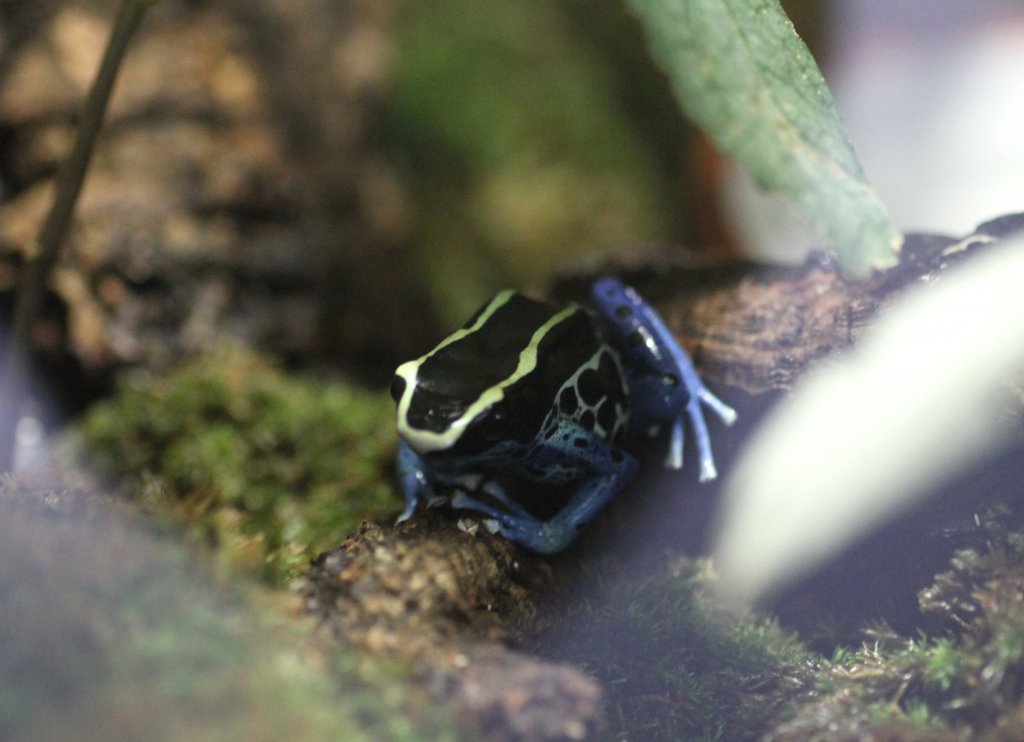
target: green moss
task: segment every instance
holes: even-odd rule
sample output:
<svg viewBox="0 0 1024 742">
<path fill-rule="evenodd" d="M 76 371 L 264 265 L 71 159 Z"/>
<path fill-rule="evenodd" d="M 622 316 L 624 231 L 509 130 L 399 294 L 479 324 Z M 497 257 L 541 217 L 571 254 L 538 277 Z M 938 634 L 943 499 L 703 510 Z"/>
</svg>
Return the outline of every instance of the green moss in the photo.
<svg viewBox="0 0 1024 742">
<path fill-rule="evenodd" d="M 613 735 L 652 739 L 755 739 L 772 721 L 791 713 L 813 686 L 812 655 L 769 620 L 721 605 L 708 594 L 708 562 L 674 559 L 667 572 L 640 580 L 624 578 L 607 581 L 601 578 L 585 589 L 586 599 L 574 601 L 573 614 L 559 623 L 565 628 L 549 631 L 542 641 L 542 651 L 557 658 L 578 662 L 601 681 L 609 695 L 608 706 Z"/>
<path fill-rule="evenodd" d="M 961 674 L 965 659 L 962 651 L 950 638 L 941 638 L 936 641 L 926 654 L 924 670 L 924 676 L 926 683 L 936 686 L 938 690 L 944 693 L 949 692 Z"/>
<path fill-rule="evenodd" d="M 1007 729 L 1005 739 L 1024 733 L 1017 710 L 1024 694 L 1024 554 L 1018 532 L 994 535 L 987 554 L 974 550 L 959 551 L 952 557 L 950 570 L 937 576 L 934 584 L 919 593 L 922 612 L 934 620 L 933 635 L 922 633 L 913 638 L 902 637 L 882 626 L 868 630 L 868 640 L 860 648 L 839 650 L 815 683 L 822 700 L 800 710 L 783 739 L 808 737 L 828 729 L 848 729 L 854 736 L 868 735 L 895 724 L 906 732 L 906 739 L 943 738 L 964 739 L 990 732 L 996 725 Z"/>
<path fill-rule="evenodd" d="M 194 534 L 215 546 L 231 565 L 258 572 L 275 583 L 296 577 L 314 555 L 337 544 L 363 520 L 392 517 L 398 506 L 389 483 L 394 447 L 391 402 L 384 397 L 342 385 L 292 378 L 242 350 L 229 350 L 188 362 L 174 373 L 158 378 L 125 383 L 113 398 L 94 407 L 80 425 L 87 465 L 118 484 L 119 492 L 185 524 Z"/>
<path fill-rule="evenodd" d="M 585 666 L 607 689 L 611 735 L 660 739 L 749 739 L 764 736 L 777 740 L 880 738 L 908 740 L 959 740 L 983 737 L 1014 739 L 1024 736 L 1024 543 L 1018 531 L 992 531 L 988 551 L 957 551 L 948 570 L 919 595 L 923 615 L 931 620 L 928 631 L 907 638 L 880 624 L 866 629 L 861 646 L 837 648 L 830 660 L 808 651 L 769 620 L 719 604 L 708 587 L 713 583 L 706 562 L 677 559 L 653 576 L 642 579 L 618 574 L 621 564 L 590 564 L 587 574 L 573 580 L 572 593 L 551 612 L 558 624 L 540 639 L 541 653 Z"/>
</svg>

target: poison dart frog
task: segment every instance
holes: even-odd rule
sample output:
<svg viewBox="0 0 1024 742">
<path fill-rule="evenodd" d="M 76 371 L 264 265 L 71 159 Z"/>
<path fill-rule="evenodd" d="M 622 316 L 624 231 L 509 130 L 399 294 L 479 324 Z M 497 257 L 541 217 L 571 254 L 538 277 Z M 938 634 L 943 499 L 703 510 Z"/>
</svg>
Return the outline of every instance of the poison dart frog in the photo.
<svg viewBox="0 0 1024 742">
<path fill-rule="evenodd" d="M 398 366 L 391 386 L 400 437 L 397 466 L 406 506 L 398 521 L 409 519 L 421 501 L 477 512 L 489 529 L 540 554 L 562 551 L 598 512 L 638 474 L 638 459 L 624 447 L 668 432 L 665 467 L 682 467 L 684 422 L 688 415 L 696 436 L 702 482 L 717 477 L 702 404 L 730 425 L 737 413 L 705 388 L 691 361 L 654 309 L 631 288 L 612 278 L 602 278 L 592 285 L 593 312 L 577 305 L 560 308 L 507 289 L 499 293 L 426 355 Z M 503 483 L 510 477 L 526 486 L 555 488 L 568 493 L 561 508 L 545 520 L 530 512 Z"/>
</svg>

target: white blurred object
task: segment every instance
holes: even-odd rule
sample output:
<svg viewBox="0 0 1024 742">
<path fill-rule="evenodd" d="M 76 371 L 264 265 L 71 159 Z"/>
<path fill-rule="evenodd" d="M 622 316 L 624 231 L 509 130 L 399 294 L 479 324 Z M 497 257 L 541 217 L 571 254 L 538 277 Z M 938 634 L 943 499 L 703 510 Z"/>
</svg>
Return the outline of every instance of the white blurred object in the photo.
<svg viewBox="0 0 1024 742">
<path fill-rule="evenodd" d="M 974 258 L 936 284 L 909 291 L 846 358 L 817 368 L 806 376 L 755 433 L 725 486 L 722 527 L 717 535 L 715 558 L 725 592 L 741 600 L 753 600 L 805 574 L 882 521 L 905 509 L 932 485 L 972 463 L 1002 440 L 999 418 L 1006 402 L 1005 376 L 1024 367 L 1024 239 L 1016 239 Z"/>
<path fill-rule="evenodd" d="M 13 469 L 15 473 L 22 473 L 30 468 L 37 467 L 45 460 L 45 440 L 42 422 L 36 415 L 26 414 L 19 418 L 15 430 L 15 447 Z"/>
<path fill-rule="evenodd" d="M 889 0 L 835 0 L 831 5 L 831 22 L 826 32 L 827 58 L 821 61 L 840 114 L 869 181 L 901 231 L 924 231 L 955 235 L 967 234 L 982 221 L 1007 213 L 1024 211 L 1024 56 L 1024 4 L 1017 0 L 921 0 L 911 3 L 894 3 Z M 787 262 L 800 261 L 804 248 L 820 245 L 779 200 L 760 191 L 747 176 L 737 171 L 725 182 L 724 207 L 740 242 L 753 256 Z"/>
</svg>

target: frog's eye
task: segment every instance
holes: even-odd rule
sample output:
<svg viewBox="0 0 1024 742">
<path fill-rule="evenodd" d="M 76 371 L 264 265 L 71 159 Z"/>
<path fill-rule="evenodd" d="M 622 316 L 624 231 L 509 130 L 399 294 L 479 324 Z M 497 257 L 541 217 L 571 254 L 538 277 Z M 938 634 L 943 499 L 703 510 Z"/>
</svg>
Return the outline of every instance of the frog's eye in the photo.
<svg viewBox="0 0 1024 742">
<path fill-rule="evenodd" d="M 397 404 L 403 396 L 407 383 L 403 376 L 395 374 L 390 386 L 390 395 Z"/>
</svg>

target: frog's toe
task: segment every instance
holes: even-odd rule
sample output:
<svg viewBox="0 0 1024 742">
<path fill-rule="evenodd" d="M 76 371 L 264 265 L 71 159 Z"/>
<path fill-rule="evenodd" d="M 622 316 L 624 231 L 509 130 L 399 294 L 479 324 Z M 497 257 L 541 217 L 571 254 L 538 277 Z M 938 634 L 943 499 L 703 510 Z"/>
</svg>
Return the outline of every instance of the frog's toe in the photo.
<svg viewBox="0 0 1024 742">
<path fill-rule="evenodd" d="M 664 463 L 665 468 L 680 470 L 683 466 L 684 426 L 684 418 L 681 414 L 673 423 L 668 450 Z"/>
<path fill-rule="evenodd" d="M 525 521 L 516 519 L 498 523 L 499 531 L 502 536 L 536 553 L 543 554 L 554 554 L 563 550 L 575 539 L 580 530 L 564 524 L 548 523 L 537 521 Z"/>
<path fill-rule="evenodd" d="M 456 509 L 471 510 L 486 516 L 492 519 L 503 519 L 507 516 L 494 507 L 487 503 L 481 501 L 460 490 L 454 493 L 451 497 L 450 503 L 452 507 Z"/>
<path fill-rule="evenodd" d="M 726 425 L 730 426 L 737 420 L 738 414 L 733 408 L 726 404 L 702 385 L 702 387 L 698 395 L 702 403 L 710 408 L 722 421 Z"/>
<path fill-rule="evenodd" d="M 736 412 L 702 386 L 687 404 L 687 412 L 693 425 L 700 458 L 700 472 L 699 479 L 703 482 L 715 479 L 717 475 L 710 438 L 703 412 L 702 405 L 708 406 L 725 424 L 730 425 L 736 420 Z"/>
<path fill-rule="evenodd" d="M 429 509 L 435 509 L 449 503 L 449 499 L 441 495 L 436 495 L 436 494 L 428 497 L 426 501 L 426 507 Z"/>
<path fill-rule="evenodd" d="M 407 502 L 406 506 L 402 513 L 398 516 L 395 522 L 396 525 L 406 521 L 412 516 L 416 509 L 417 503 L 414 499 L 411 501 Z"/>
<path fill-rule="evenodd" d="M 716 479 L 718 475 L 716 466 L 712 457 L 710 455 L 706 458 L 701 456 L 699 481 L 704 482 Z"/>
</svg>

